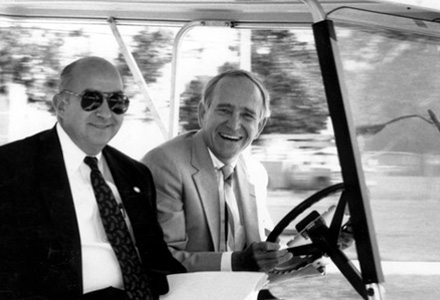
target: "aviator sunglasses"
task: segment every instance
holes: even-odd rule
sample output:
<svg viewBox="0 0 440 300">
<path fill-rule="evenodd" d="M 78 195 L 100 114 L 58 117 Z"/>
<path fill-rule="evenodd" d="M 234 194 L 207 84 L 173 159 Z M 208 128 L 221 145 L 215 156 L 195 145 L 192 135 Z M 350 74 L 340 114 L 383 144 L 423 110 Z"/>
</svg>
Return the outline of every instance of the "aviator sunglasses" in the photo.
<svg viewBox="0 0 440 300">
<path fill-rule="evenodd" d="M 103 104 L 104 98 L 106 99 L 110 109 L 113 113 L 117 114 L 121 114 L 125 113 L 128 109 L 130 100 L 121 92 L 112 92 L 108 93 L 95 90 L 87 90 L 79 94 L 66 90 L 61 91 L 81 98 L 81 106 L 84 111 L 92 111 L 98 108 Z"/>
</svg>

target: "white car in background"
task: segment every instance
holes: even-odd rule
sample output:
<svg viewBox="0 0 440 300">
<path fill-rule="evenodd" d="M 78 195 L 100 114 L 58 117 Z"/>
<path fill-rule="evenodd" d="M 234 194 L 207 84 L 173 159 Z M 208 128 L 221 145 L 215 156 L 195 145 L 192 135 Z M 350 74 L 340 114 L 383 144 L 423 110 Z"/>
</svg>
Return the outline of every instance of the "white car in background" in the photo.
<svg viewBox="0 0 440 300">
<path fill-rule="evenodd" d="M 253 155 L 263 164 L 267 171 L 269 176 L 269 189 L 321 189 L 333 184 L 341 181 L 341 172 L 336 148 L 332 143 L 332 139 L 323 135 L 316 135 L 306 134 L 286 137 L 264 138 L 262 142 L 265 146 L 253 146 L 252 151 Z"/>
</svg>

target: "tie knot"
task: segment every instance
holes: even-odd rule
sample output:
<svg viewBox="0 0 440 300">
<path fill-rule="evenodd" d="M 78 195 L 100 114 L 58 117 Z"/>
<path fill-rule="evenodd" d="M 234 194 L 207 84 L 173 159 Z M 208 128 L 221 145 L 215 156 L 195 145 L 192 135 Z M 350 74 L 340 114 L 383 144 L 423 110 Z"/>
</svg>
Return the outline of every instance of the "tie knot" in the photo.
<svg viewBox="0 0 440 300">
<path fill-rule="evenodd" d="M 98 161 L 96 157 L 87 156 L 84 158 L 84 162 L 93 170 L 99 170 L 98 165 Z"/>
<path fill-rule="evenodd" d="M 230 177 L 234 171 L 234 168 L 230 165 L 227 164 L 225 165 L 221 168 L 223 174 L 224 180 L 229 180 L 230 178 Z"/>
</svg>

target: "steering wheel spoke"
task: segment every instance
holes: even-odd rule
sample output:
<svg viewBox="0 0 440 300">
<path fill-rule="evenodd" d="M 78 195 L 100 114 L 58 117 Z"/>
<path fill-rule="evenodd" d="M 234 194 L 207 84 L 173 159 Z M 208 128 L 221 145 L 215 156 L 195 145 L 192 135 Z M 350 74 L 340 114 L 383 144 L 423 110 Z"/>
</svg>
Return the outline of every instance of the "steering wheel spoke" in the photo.
<svg viewBox="0 0 440 300">
<path fill-rule="evenodd" d="M 347 196 L 345 191 L 343 191 L 340 198 L 330 225 L 329 228 L 330 232 L 329 234 L 331 239 L 337 241 L 342 227 L 343 226 L 342 224 L 347 204 Z"/>
<path fill-rule="evenodd" d="M 363 283 L 361 274 L 358 270 L 340 248 L 339 239 L 341 231 L 350 233 L 349 230 L 344 230 L 345 227 L 349 227 L 350 220 L 343 225 L 343 221 L 347 206 L 348 195 L 344 189 L 343 183 L 339 183 L 326 188 L 317 192 L 303 201 L 291 210 L 275 227 L 266 240 L 272 242 L 276 242 L 286 227 L 299 216 L 313 205 L 325 198 L 338 192 L 342 192 L 336 207 L 328 211 L 334 214 L 328 226 L 322 214 L 321 216 L 317 211 L 313 211 L 302 220 L 296 224 L 296 229 L 299 234 L 310 240 L 310 243 L 288 248 L 287 250 L 292 253 L 296 259 L 302 263 L 301 268 L 306 263 L 314 261 L 326 254 L 334 263 L 358 293 L 365 299 L 367 299 L 366 291 Z M 295 262 L 290 265 L 283 265 L 278 267 L 282 272 L 284 268 L 295 268 Z"/>
<path fill-rule="evenodd" d="M 363 298 L 367 299 L 367 294 L 363 283 L 361 274 L 351 261 L 337 245 L 335 246 L 330 235 L 330 230 L 326 226 L 321 224 L 317 226 L 309 231 L 309 235 L 314 244 L 329 256 L 330 258 L 353 287 Z"/>
</svg>

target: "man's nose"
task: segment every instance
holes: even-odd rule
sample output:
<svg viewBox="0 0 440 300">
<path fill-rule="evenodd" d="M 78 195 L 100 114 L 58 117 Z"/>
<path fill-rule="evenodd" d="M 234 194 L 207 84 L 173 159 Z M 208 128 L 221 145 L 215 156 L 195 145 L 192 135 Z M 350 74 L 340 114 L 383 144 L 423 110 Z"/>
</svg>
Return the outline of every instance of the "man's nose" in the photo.
<svg viewBox="0 0 440 300">
<path fill-rule="evenodd" d="M 227 124 L 230 128 L 235 130 L 236 129 L 240 128 L 241 125 L 240 114 L 235 112 L 229 116 Z"/>
<path fill-rule="evenodd" d="M 105 99 L 104 98 L 103 102 L 100 107 L 99 106 L 96 113 L 97 115 L 98 116 L 106 119 L 111 117 L 112 116 L 112 112 L 110 108 L 107 100 Z"/>
</svg>

